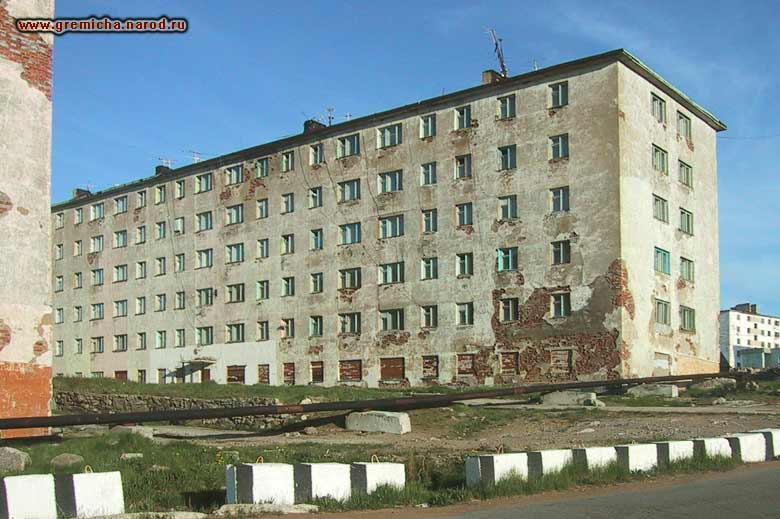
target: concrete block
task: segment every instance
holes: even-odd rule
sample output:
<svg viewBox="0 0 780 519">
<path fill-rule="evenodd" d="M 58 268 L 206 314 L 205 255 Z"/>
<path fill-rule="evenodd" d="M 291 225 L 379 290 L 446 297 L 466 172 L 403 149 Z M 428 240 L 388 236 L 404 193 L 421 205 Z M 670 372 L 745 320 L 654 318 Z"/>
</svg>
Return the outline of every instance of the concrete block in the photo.
<svg viewBox="0 0 780 519">
<path fill-rule="evenodd" d="M 759 433 L 749 433 L 745 434 L 738 434 L 727 438 L 731 447 L 733 457 L 740 460 L 745 463 L 762 462 L 766 460 L 766 441 L 763 434 Z"/>
<path fill-rule="evenodd" d="M 669 441 L 656 443 L 658 460 L 659 466 L 666 466 L 677 461 L 680 461 L 693 458 L 694 454 L 694 441 Z"/>
<path fill-rule="evenodd" d="M 708 457 L 732 457 L 732 450 L 729 441 L 725 438 L 702 438 L 700 439 L 694 439 L 694 455 L 699 458 Z"/>
<path fill-rule="evenodd" d="M 294 504 L 295 498 L 295 488 L 294 469 L 292 465 L 279 463 L 256 463 L 252 464 L 241 464 L 235 465 L 236 490 L 236 502 L 248 504 L 269 503 L 284 505 Z M 229 488 L 229 482 L 225 486 Z"/>
<path fill-rule="evenodd" d="M 614 447 L 592 447 L 590 448 L 578 448 L 572 450 L 572 456 L 575 463 L 588 469 L 601 468 L 605 467 L 617 461 L 617 454 Z"/>
<path fill-rule="evenodd" d="M 632 472 L 637 471 L 650 471 L 657 467 L 658 461 L 657 448 L 655 444 L 632 444 L 628 445 L 615 446 L 618 463 L 621 467 Z"/>
<path fill-rule="evenodd" d="M 667 398 L 679 398 L 679 389 L 676 385 L 670 384 L 642 384 L 636 386 L 630 387 L 626 392 L 628 395 L 638 397 L 653 396 Z"/>
<path fill-rule="evenodd" d="M 0 486 L 0 519 L 57 519 L 57 507 L 55 497 L 54 477 L 50 474 L 26 475 L 4 477 Z"/>
<path fill-rule="evenodd" d="M 466 458 L 466 467 L 467 485 L 472 486 L 481 484 L 490 485 L 494 485 L 503 479 L 514 476 L 524 478 L 528 478 L 528 455 L 525 453 L 507 453 L 503 454 L 483 455 Z"/>
<path fill-rule="evenodd" d="M 760 430 L 750 431 L 752 433 L 759 433 L 764 436 L 766 443 L 766 459 L 771 460 L 780 456 L 780 429 L 758 429 Z"/>
<path fill-rule="evenodd" d="M 58 507 L 66 517 L 88 518 L 112 515 L 123 514 L 125 510 L 122 481 L 120 471 L 99 473 L 82 473 L 56 476 L 56 502 Z"/>
<path fill-rule="evenodd" d="M 373 493 L 376 488 L 382 486 L 390 486 L 402 490 L 405 486 L 405 466 L 401 463 L 391 463 L 377 462 L 375 463 L 355 463 L 350 466 L 352 492 L 358 492 L 368 494 Z"/>
<path fill-rule="evenodd" d="M 528 457 L 528 473 L 529 477 L 540 477 L 547 474 L 558 472 L 573 461 L 572 451 L 568 449 L 560 449 L 558 450 L 547 450 L 531 452 L 527 453 Z"/>
<path fill-rule="evenodd" d="M 237 474 L 236 465 L 228 464 L 225 468 L 226 494 L 226 504 L 238 504 L 237 491 Z"/>
<path fill-rule="evenodd" d="M 574 406 L 590 405 L 597 400 L 596 393 L 592 392 L 574 391 L 558 391 L 542 395 L 541 399 L 543 405 Z"/>
<path fill-rule="evenodd" d="M 378 411 L 368 411 L 349 414 L 346 419 L 346 426 L 347 430 L 370 432 L 381 432 L 395 434 L 403 434 L 411 432 L 411 427 L 409 415 L 405 413 Z"/>
<path fill-rule="evenodd" d="M 349 499 L 351 492 L 351 465 L 335 463 L 304 463 L 294 465 L 295 495 L 295 502 L 304 503 L 320 497 L 329 497 L 341 501 Z"/>
</svg>

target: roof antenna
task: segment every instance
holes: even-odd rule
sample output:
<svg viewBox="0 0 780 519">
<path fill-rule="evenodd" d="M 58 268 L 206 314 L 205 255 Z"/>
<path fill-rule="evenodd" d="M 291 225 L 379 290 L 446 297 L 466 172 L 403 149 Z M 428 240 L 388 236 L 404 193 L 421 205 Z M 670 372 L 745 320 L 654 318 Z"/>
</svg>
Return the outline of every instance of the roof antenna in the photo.
<svg viewBox="0 0 780 519">
<path fill-rule="evenodd" d="M 328 126 L 331 126 L 335 117 L 334 112 L 335 114 L 335 108 L 333 107 L 327 107 L 326 110 L 328 114 L 327 116 L 328 122 Z"/>
<path fill-rule="evenodd" d="M 505 62 L 502 47 L 502 39 L 497 36 L 494 29 L 491 28 L 487 30 L 490 37 L 494 44 L 494 51 L 499 61 L 501 73 L 501 76 L 504 78 L 508 77 L 508 69 Z"/>
<path fill-rule="evenodd" d="M 191 149 L 187 151 L 190 153 L 193 162 L 198 163 L 202 161 L 202 152 L 195 150 Z"/>
<path fill-rule="evenodd" d="M 160 157 L 158 159 L 162 165 L 168 168 L 171 168 L 172 164 L 174 161 L 173 160 L 168 158 L 164 158 Z"/>
</svg>

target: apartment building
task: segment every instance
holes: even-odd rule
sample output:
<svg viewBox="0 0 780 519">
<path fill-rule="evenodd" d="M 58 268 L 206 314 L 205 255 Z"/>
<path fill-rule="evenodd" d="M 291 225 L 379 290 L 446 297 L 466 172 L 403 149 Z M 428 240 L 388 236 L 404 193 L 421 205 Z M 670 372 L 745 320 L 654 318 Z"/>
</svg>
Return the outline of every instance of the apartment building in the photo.
<svg viewBox="0 0 780 519">
<path fill-rule="evenodd" d="M 780 366 L 780 316 L 772 316 L 759 313 L 757 304 L 744 303 L 720 312 L 720 343 L 722 362 L 730 368 L 764 368 Z"/>
<path fill-rule="evenodd" d="M 716 322 L 719 306 L 716 134 L 726 126 L 628 53 L 618 50 L 508 78 L 487 70 L 479 86 L 330 126 L 307 120 L 301 134 L 176 169 L 158 167 L 154 176 L 96 193 L 82 192 L 52 208 L 55 374 L 125 378 L 149 383 L 214 381 L 253 384 L 496 384 L 717 371 L 719 354 Z"/>
</svg>

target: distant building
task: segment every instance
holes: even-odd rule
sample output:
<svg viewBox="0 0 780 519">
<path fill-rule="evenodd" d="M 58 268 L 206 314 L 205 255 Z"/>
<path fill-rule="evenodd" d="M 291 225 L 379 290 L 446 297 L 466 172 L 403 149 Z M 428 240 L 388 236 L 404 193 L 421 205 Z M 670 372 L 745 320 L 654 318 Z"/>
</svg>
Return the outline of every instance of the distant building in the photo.
<svg viewBox="0 0 780 519">
<path fill-rule="evenodd" d="M 726 126 L 627 52 L 619 50 L 507 78 L 487 71 L 480 86 L 330 126 L 308 120 L 301 134 L 176 169 L 158 167 L 156 175 L 97 193 L 77 191 L 72 199 L 52 207 L 55 316 L 55 373 L 136 380 L 149 383 L 208 380 L 252 384 L 483 384 L 595 379 L 718 371 L 719 284 L 716 134 Z"/>
<path fill-rule="evenodd" d="M 730 309 L 721 311 L 720 316 L 720 348 L 723 362 L 731 368 L 767 368 L 780 366 L 780 316 L 772 316 L 759 313 L 757 305 L 749 303 L 737 305 Z"/>
</svg>

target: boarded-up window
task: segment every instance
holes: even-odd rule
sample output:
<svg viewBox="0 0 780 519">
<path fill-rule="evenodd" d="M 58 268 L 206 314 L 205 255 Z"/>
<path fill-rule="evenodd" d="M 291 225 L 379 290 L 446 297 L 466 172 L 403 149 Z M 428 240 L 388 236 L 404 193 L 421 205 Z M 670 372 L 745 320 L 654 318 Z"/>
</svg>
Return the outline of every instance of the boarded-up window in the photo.
<svg viewBox="0 0 780 519">
<path fill-rule="evenodd" d="M 157 370 L 158 376 L 158 384 L 165 384 L 166 382 L 166 369 L 162 368 L 164 369 L 159 369 Z"/>
<path fill-rule="evenodd" d="M 232 365 L 227 367 L 227 383 L 232 384 L 245 384 L 245 365 Z"/>
<path fill-rule="evenodd" d="M 201 370 L 201 382 L 203 383 L 207 383 L 211 381 L 210 370 L 211 369 L 205 368 Z"/>
<path fill-rule="evenodd" d="M 286 385 L 295 385 L 295 363 L 283 363 L 283 383 Z"/>
<path fill-rule="evenodd" d="M 422 375 L 424 379 L 438 379 L 439 375 L 439 357 L 435 355 L 430 356 L 423 356 L 423 375 Z"/>
<path fill-rule="evenodd" d="M 475 375 L 475 354 L 457 354 L 457 371 L 458 375 Z"/>
<path fill-rule="evenodd" d="M 267 385 L 270 384 L 270 366 L 267 364 L 258 364 L 258 384 L 263 384 Z"/>
<path fill-rule="evenodd" d="M 339 362 L 339 380 L 347 382 L 358 381 L 362 380 L 362 360 L 344 360 Z"/>
<path fill-rule="evenodd" d="M 500 357 L 501 361 L 501 373 L 504 375 L 514 375 L 518 374 L 519 370 L 519 352 L 503 352 Z"/>
<path fill-rule="evenodd" d="M 312 361 L 311 364 L 311 383 L 322 383 L 324 379 L 324 366 L 322 361 Z"/>
<path fill-rule="evenodd" d="M 128 376 L 127 371 L 115 371 L 114 374 L 114 378 L 117 380 L 127 380 Z"/>
<path fill-rule="evenodd" d="M 403 356 L 396 358 L 384 358 L 380 359 L 380 378 L 383 380 L 401 380 L 405 379 L 405 365 Z"/>
<path fill-rule="evenodd" d="M 572 370 L 572 350 L 551 350 L 551 367 L 550 372 L 553 374 L 570 374 Z"/>
</svg>

